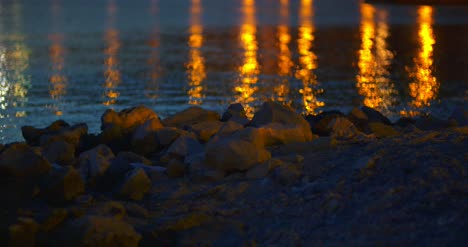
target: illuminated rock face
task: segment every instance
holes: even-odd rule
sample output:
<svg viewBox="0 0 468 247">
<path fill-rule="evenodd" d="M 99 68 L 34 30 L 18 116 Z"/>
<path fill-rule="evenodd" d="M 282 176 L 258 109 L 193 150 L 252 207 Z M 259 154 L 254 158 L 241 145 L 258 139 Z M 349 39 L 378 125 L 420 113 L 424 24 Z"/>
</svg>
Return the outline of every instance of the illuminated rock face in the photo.
<svg viewBox="0 0 468 247">
<path fill-rule="evenodd" d="M 125 109 L 119 112 L 115 112 L 114 110 L 110 109 L 103 114 L 101 118 L 101 129 L 104 130 L 109 128 L 113 128 L 117 127 L 127 132 L 131 132 L 148 121 L 148 120 L 159 119 L 159 118 L 155 112 L 149 108 L 145 106 L 139 106 L 131 108 Z M 152 121 L 152 125 L 158 124 Z"/>
<path fill-rule="evenodd" d="M 199 123 L 207 121 L 216 121 L 220 119 L 220 115 L 216 112 L 203 109 L 197 106 L 193 106 L 172 116 L 167 118 L 162 121 L 163 125 L 167 127 L 174 127 L 183 128 L 184 126 L 188 126 Z"/>
<path fill-rule="evenodd" d="M 7 177 L 30 178 L 34 178 L 46 174 L 51 168 L 51 164 L 47 160 L 26 144 L 21 143 L 17 143 L 12 145 L 8 147 L 1 153 L 0 160 L 0 177 Z"/>
</svg>

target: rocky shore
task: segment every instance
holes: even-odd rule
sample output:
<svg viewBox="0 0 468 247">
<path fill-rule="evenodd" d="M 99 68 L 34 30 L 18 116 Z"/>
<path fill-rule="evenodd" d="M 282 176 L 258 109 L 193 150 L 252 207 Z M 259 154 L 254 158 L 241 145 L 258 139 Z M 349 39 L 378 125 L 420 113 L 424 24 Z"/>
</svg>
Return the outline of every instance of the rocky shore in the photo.
<svg viewBox="0 0 468 247">
<path fill-rule="evenodd" d="M 348 113 L 333 111 L 303 117 L 287 107 L 271 102 L 265 102 L 252 119 L 248 119 L 241 104 L 232 104 L 222 115 L 194 106 L 162 120 L 149 107 L 139 106 L 120 111 L 108 110 L 101 117 L 101 134 L 90 134 L 85 123 L 71 125 L 64 121 L 57 121 L 44 128 L 24 126 L 22 132 L 25 142 L 0 145 L 0 190 L 2 198 L 0 209 L 0 243 L 4 246 L 146 246 L 199 245 L 230 246 L 403 245 L 445 246 L 462 245 L 468 241 L 468 154 L 467 150 L 468 112 L 462 107 L 456 108 L 450 117 L 444 120 L 429 116 L 402 118 L 393 123 L 379 112 L 367 107 L 356 108 Z"/>
</svg>

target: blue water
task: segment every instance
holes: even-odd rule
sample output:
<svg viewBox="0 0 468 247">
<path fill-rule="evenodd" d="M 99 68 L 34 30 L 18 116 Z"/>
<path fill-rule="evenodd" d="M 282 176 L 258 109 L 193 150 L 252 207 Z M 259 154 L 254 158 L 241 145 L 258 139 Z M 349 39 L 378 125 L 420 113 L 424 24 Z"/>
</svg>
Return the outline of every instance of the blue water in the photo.
<svg viewBox="0 0 468 247">
<path fill-rule="evenodd" d="M 255 0 L 163 0 L 116 1 L 67 0 L 31 1 L 10 0 L 0 2 L 0 143 L 21 140 L 20 126 L 27 125 L 42 127 L 59 118 L 73 123 L 87 122 L 92 132 L 98 132 L 101 114 L 108 108 L 120 109 L 139 104 L 149 105 L 162 117 L 196 104 L 222 112 L 231 102 L 242 102 L 251 114 L 261 102 L 268 99 L 278 100 L 305 114 L 314 114 L 331 109 L 349 111 L 352 107 L 365 104 L 374 107 L 395 119 L 402 115 L 432 113 L 442 117 L 448 114 L 455 104 L 464 103 L 468 96 L 468 72 L 467 68 L 468 48 L 468 6 L 415 6 L 369 5 L 356 0 Z"/>
</svg>

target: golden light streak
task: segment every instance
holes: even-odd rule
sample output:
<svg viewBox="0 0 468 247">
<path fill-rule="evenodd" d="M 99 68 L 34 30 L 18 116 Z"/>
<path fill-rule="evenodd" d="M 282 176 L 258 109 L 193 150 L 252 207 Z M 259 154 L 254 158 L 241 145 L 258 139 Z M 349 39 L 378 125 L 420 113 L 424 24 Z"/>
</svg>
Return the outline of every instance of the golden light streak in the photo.
<svg viewBox="0 0 468 247">
<path fill-rule="evenodd" d="M 291 36 L 289 30 L 289 0 L 280 0 L 280 25 L 278 26 L 277 35 L 279 48 L 278 67 L 278 75 L 283 77 L 290 76 L 294 64 L 291 58 L 291 52 L 289 47 L 291 40 Z M 288 79 L 282 78 L 281 82 L 278 86 L 274 88 L 275 93 L 277 97 L 276 100 L 284 104 L 290 105 L 287 98 L 290 90 L 289 89 Z"/>
<path fill-rule="evenodd" d="M 318 67 L 316 54 L 312 51 L 313 43 L 315 39 L 314 33 L 315 29 L 312 22 L 313 12 L 313 0 L 301 0 L 300 6 L 299 19 L 300 20 L 299 27 L 298 48 L 299 56 L 299 68 L 295 74 L 296 78 L 302 81 L 302 87 L 299 91 L 302 96 L 303 109 L 305 114 L 317 114 L 316 109 L 325 105 L 324 102 L 318 101 L 315 94 L 323 92 L 323 90 L 316 90 L 311 87 L 318 85 L 314 70 Z"/>
<path fill-rule="evenodd" d="M 384 111 L 394 103 L 393 96 L 395 92 L 392 84 L 389 78 L 389 73 L 388 68 L 394 55 L 387 49 L 387 39 L 389 35 L 388 27 L 387 14 L 385 10 L 376 10 L 372 5 L 363 3 L 361 6 L 361 25 L 360 29 L 361 37 L 361 47 L 359 51 L 359 62 L 358 60 L 359 73 L 357 77 L 357 85 L 358 93 L 364 97 L 363 105 Z M 374 19 L 378 19 L 377 23 Z"/>
<path fill-rule="evenodd" d="M 433 73 L 433 53 L 434 45 L 436 42 L 432 27 L 433 21 L 433 8 L 430 6 L 422 6 L 417 9 L 418 17 L 418 37 L 420 46 L 418 56 L 414 58 L 415 66 L 410 72 L 410 76 L 414 81 L 409 85 L 410 95 L 413 99 L 409 106 L 415 108 L 421 108 L 430 106 L 432 100 L 436 99 L 438 91 L 440 85 Z M 407 111 L 403 111 L 402 114 L 412 116 L 420 114 L 415 110 L 411 110 Z"/>
<path fill-rule="evenodd" d="M 191 0 L 191 7 L 190 12 L 191 16 L 190 21 L 190 35 L 189 39 L 188 44 L 190 48 L 189 55 L 189 61 L 186 66 L 188 76 L 189 84 L 189 88 L 188 92 L 189 98 L 189 104 L 197 105 L 202 103 L 204 97 L 203 92 L 203 87 L 202 83 L 206 77 L 205 61 L 200 50 L 203 44 L 203 27 L 201 23 L 201 17 L 202 11 L 201 0 Z"/>
<path fill-rule="evenodd" d="M 258 45 L 257 42 L 256 33 L 255 0 L 243 0 L 242 4 L 243 22 L 240 31 L 240 43 L 244 51 L 243 58 L 243 64 L 239 68 L 240 80 L 240 84 L 234 88 L 237 93 L 237 102 L 243 104 L 248 118 L 253 117 L 254 110 L 253 103 L 255 100 L 253 96 L 257 88 L 255 84 L 258 82 L 258 75 L 260 72 L 259 64 L 257 58 Z"/>
<path fill-rule="evenodd" d="M 103 102 L 104 105 L 112 105 L 116 103 L 116 101 L 120 94 L 116 89 L 121 82 L 121 75 L 118 67 L 119 65 L 118 57 L 117 56 L 121 45 L 119 39 L 119 33 L 117 29 L 113 28 L 114 20 L 117 8 L 113 0 L 110 0 L 107 8 L 109 17 L 109 28 L 105 31 L 105 35 L 104 39 L 106 43 L 107 47 L 104 51 L 106 57 L 104 61 L 105 70 L 104 72 L 105 82 L 104 84 L 106 101 Z"/>
</svg>

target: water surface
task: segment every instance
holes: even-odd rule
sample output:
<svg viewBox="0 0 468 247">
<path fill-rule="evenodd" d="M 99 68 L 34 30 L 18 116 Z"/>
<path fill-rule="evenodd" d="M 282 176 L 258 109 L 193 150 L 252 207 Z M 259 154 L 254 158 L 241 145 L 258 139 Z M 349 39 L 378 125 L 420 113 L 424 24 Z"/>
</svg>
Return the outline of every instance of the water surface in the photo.
<svg viewBox="0 0 468 247">
<path fill-rule="evenodd" d="M 373 5 L 354 0 L 184 0 L 177 1 L 153 0 L 126 1 L 122 0 L 56 0 L 34 1 L 8 0 L 0 2 L 0 142 L 8 142 L 22 139 L 19 128 L 23 125 L 45 126 L 54 120 L 61 118 L 72 123 L 87 122 L 94 133 L 99 130 L 100 116 L 106 108 L 120 109 L 139 104 L 149 105 L 162 117 L 194 105 L 221 111 L 234 102 L 243 103 L 250 117 L 262 101 L 272 99 L 284 103 L 305 114 L 313 114 L 332 109 L 348 111 L 354 106 L 365 105 L 378 109 L 393 118 L 430 112 L 443 117 L 458 103 L 464 103 L 468 96 L 468 72 L 467 68 L 468 48 L 468 6 L 415 6 Z"/>
</svg>

